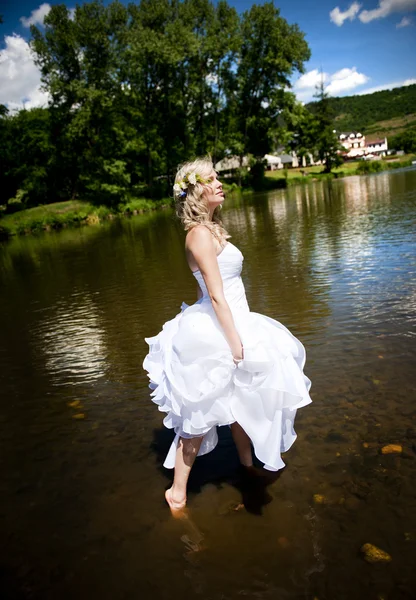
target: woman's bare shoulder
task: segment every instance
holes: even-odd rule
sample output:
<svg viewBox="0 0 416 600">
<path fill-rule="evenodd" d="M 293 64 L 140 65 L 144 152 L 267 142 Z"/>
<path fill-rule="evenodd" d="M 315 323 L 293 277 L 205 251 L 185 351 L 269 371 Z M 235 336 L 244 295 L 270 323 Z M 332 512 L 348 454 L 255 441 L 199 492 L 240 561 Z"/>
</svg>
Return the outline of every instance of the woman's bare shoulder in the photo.
<svg viewBox="0 0 416 600">
<path fill-rule="evenodd" d="M 204 246 L 207 244 L 212 243 L 213 239 L 212 233 L 210 231 L 205 225 L 200 224 L 193 227 L 187 232 L 186 238 L 185 245 L 187 249 L 191 250 L 195 247 Z"/>
<path fill-rule="evenodd" d="M 195 225 L 187 234 L 185 244 L 185 251 L 188 264 L 192 271 L 199 268 L 198 262 L 202 256 L 215 251 L 215 243 L 213 239 L 213 235 L 207 227 L 203 225 Z"/>
</svg>

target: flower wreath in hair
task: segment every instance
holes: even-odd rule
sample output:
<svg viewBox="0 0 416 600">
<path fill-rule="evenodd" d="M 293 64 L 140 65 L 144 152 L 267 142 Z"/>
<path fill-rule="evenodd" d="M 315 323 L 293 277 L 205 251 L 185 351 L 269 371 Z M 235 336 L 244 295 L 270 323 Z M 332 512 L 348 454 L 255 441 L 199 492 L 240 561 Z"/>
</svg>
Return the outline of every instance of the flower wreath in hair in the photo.
<svg viewBox="0 0 416 600">
<path fill-rule="evenodd" d="M 206 184 L 211 181 L 208 179 L 203 179 L 198 173 L 192 172 L 186 174 L 183 179 L 176 183 L 173 187 L 174 192 L 177 196 L 182 197 L 186 196 L 189 185 L 196 185 L 196 183 Z"/>
</svg>

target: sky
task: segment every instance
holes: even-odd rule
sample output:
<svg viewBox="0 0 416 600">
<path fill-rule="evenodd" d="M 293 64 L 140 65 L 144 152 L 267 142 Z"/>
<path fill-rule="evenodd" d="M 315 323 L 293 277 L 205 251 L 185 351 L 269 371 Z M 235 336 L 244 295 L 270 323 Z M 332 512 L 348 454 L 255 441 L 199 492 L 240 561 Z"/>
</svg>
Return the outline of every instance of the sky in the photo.
<svg viewBox="0 0 416 600">
<path fill-rule="evenodd" d="M 416 0 L 363 0 L 359 1 L 329 0 L 275 0 L 275 5 L 290 24 L 297 23 L 304 34 L 311 50 L 311 58 L 305 65 L 304 74 L 295 73 L 292 79 L 293 90 L 300 101 L 305 102 L 312 100 L 316 85 L 323 75 L 328 93 L 333 96 L 342 96 L 367 93 L 416 83 Z M 53 5 L 61 2 L 18 1 L 0 0 L 0 12 L 3 16 L 3 23 L 0 27 L 0 104 L 6 104 L 11 110 L 25 107 L 46 106 L 48 99 L 47 93 L 41 90 L 39 71 L 35 65 L 28 45 L 31 22 L 42 28 L 44 17 Z M 227 0 L 240 12 L 247 11 L 254 2 L 247 0 Z M 75 7 L 75 0 L 62 0 L 70 10 Z"/>
</svg>

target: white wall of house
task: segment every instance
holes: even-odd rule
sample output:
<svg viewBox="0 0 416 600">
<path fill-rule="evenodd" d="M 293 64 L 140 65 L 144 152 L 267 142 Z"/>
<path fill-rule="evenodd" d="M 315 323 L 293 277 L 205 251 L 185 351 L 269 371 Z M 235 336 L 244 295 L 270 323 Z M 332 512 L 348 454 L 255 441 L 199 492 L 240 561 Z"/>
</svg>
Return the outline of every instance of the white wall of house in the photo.
<svg viewBox="0 0 416 600">
<path fill-rule="evenodd" d="M 354 158 L 362 156 L 365 154 L 365 136 L 359 132 L 350 132 L 346 133 L 341 133 L 338 138 L 340 142 L 346 151 L 346 156 L 350 158 Z"/>
<path fill-rule="evenodd" d="M 384 138 L 384 140 L 377 140 L 373 142 L 369 142 L 366 149 L 368 154 L 369 153 L 378 154 L 382 155 L 382 156 L 387 154 L 388 149 L 388 145 L 387 138 Z"/>
<path fill-rule="evenodd" d="M 345 150 L 345 156 L 349 158 L 356 158 L 363 157 L 369 154 L 377 154 L 382 156 L 386 155 L 388 148 L 387 138 L 370 142 L 366 141 L 365 136 L 359 132 L 351 132 L 349 133 L 343 133 L 338 136 L 338 138 Z"/>
</svg>

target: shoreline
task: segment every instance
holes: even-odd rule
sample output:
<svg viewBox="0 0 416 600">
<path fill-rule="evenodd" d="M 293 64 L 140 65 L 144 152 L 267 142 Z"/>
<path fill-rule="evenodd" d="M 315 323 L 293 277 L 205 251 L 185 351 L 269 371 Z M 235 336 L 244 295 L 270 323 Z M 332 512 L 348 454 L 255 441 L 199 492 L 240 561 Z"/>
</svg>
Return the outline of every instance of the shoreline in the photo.
<svg viewBox="0 0 416 600">
<path fill-rule="evenodd" d="M 409 167 L 416 161 L 416 155 L 409 154 L 404 157 L 370 161 L 355 161 L 347 162 L 336 168 L 330 173 L 326 173 L 322 172 L 322 166 L 300 167 L 288 170 L 286 176 L 280 176 L 281 171 L 267 171 L 265 177 L 270 187 L 266 189 L 280 189 L 295 185 L 325 180 L 341 179 L 346 177 L 368 175 Z"/>
<path fill-rule="evenodd" d="M 6 241 L 16 236 L 34 234 L 51 231 L 55 231 L 69 227 L 79 227 L 87 225 L 95 225 L 118 218 L 127 218 L 157 210 L 172 208 L 173 200 L 166 198 L 161 200 L 135 199 L 112 209 L 102 205 L 98 206 L 83 200 L 64 201 L 25 209 L 0 217 L 0 241 Z M 331 173 L 324 173 L 314 170 L 318 167 L 306 167 L 302 169 L 287 170 L 285 177 L 267 174 L 281 172 L 265 172 L 265 187 L 259 191 L 249 187 L 241 188 L 234 184 L 229 185 L 225 182 L 224 188 L 229 194 L 240 193 L 266 192 L 298 185 L 313 183 L 322 180 L 342 179 L 346 177 L 373 174 L 412 166 L 416 158 L 411 156 L 403 160 L 394 160 L 383 163 L 379 160 L 376 168 L 372 167 L 376 161 L 364 163 L 359 163 L 359 167 L 348 165 L 346 171 L 338 169 Z"/>
<path fill-rule="evenodd" d="M 88 225 L 95 225 L 120 218 L 126 218 L 172 207 L 172 200 L 166 199 L 155 201 L 144 199 L 135 199 L 125 205 L 113 208 L 102 205 L 95 205 L 87 201 L 79 200 L 57 202 L 18 211 L 0 218 L 0 241 L 6 241 L 14 237 L 53 231 L 57 231 L 71 227 L 82 227 Z"/>
</svg>

